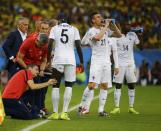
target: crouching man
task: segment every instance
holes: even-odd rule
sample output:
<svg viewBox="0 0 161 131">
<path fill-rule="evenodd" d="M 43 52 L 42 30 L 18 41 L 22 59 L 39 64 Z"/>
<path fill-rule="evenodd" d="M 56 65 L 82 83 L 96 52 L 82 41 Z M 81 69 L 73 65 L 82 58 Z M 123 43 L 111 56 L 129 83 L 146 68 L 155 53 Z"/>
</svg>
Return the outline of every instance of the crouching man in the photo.
<svg viewBox="0 0 161 131">
<path fill-rule="evenodd" d="M 24 119 L 32 119 L 41 118 L 42 116 L 34 108 L 30 107 L 24 103 L 22 97 L 27 90 L 31 90 L 40 89 L 46 87 L 50 85 L 56 84 L 56 80 L 55 79 L 51 79 L 44 83 L 35 84 L 33 81 L 33 78 L 37 76 L 39 73 L 39 71 L 38 66 L 34 65 L 28 65 L 28 67 L 26 70 L 22 70 L 16 73 L 9 81 L 6 86 L 2 95 L 3 102 L 6 115 L 13 117 L 11 118 Z"/>
</svg>

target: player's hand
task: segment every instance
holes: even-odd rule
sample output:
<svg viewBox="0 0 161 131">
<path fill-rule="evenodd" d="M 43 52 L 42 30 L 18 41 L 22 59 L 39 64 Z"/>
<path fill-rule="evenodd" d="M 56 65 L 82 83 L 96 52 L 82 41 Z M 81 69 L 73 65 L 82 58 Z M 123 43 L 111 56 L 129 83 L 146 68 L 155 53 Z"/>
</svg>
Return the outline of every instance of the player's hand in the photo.
<svg viewBox="0 0 161 131">
<path fill-rule="evenodd" d="M 45 68 L 46 69 L 50 67 L 50 63 L 48 62 L 47 61 Z"/>
<path fill-rule="evenodd" d="M 43 77 L 44 75 L 44 71 L 40 71 L 39 76 Z"/>
<path fill-rule="evenodd" d="M 112 20 L 108 20 L 108 18 L 105 22 L 105 23 L 104 27 L 107 28 L 108 28 L 111 21 Z"/>
<path fill-rule="evenodd" d="M 117 75 L 119 72 L 119 68 L 115 68 L 114 71 L 114 75 Z"/>
<path fill-rule="evenodd" d="M 13 58 L 11 61 L 14 63 L 16 63 L 16 58 Z"/>
<path fill-rule="evenodd" d="M 55 79 L 49 79 L 48 82 L 49 85 L 55 85 L 57 82 L 57 80 Z"/>
</svg>

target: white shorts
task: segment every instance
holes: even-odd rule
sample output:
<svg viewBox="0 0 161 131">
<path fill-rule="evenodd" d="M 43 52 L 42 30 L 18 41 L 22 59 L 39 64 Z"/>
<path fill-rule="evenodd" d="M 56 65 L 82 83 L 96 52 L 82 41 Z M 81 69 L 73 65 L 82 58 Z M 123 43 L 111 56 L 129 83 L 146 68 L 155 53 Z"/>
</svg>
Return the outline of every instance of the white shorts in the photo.
<svg viewBox="0 0 161 131">
<path fill-rule="evenodd" d="M 124 82 L 124 76 L 126 79 L 127 83 L 135 83 L 137 81 L 135 71 L 135 66 L 119 66 L 119 73 L 118 74 L 113 76 L 113 82 L 117 83 L 121 83 L 120 84 Z"/>
<path fill-rule="evenodd" d="M 71 65 L 67 64 L 68 65 L 64 64 L 54 64 L 53 67 L 62 73 L 64 73 L 64 79 L 65 81 L 74 82 L 76 79 L 76 66 L 75 65 Z"/>
<path fill-rule="evenodd" d="M 91 65 L 90 69 L 89 82 L 93 82 L 98 84 L 103 83 L 109 83 L 107 84 L 111 86 L 111 65 L 104 65 L 94 64 L 92 65 Z"/>
</svg>

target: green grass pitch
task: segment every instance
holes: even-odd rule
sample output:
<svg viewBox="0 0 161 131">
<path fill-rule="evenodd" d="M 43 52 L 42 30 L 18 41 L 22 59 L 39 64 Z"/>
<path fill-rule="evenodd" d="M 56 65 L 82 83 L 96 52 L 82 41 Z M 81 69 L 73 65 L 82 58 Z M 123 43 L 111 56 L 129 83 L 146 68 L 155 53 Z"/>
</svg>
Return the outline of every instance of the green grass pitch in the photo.
<svg viewBox="0 0 161 131">
<path fill-rule="evenodd" d="M 92 103 L 91 107 L 90 114 L 78 117 L 76 113 L 77 111 L 78 110 L 74 110 L 69 113 L 70 115 L 71 120 L 70 121 L 66 121 L 58 120 L 49 121 L 46 123 L 33 129 L 35 131 L 52 131 L 50 130 L 57 131 L 161 131 L 161 87 L 157 86 L 153 86 L 143 87 L 137 86 L 136 93 L 135 105 L 135 109 L 140 112 L 140 115 L 136 115 L 130 114 L 128 112 L 128 102 L 127 87 L 125 86 L 122 91 L 122 93 L 120 105 L 121 113 L 117 115 L 113 115 L 112 114 L 110 118 L 105 118 L 99 117 L 97 112 L 98 108 L 98 99 L 94 100 Z M 6 117 L 6 118 L 2 126 L 0 126 L 0 131 L 16 131 L 24 129 L 29 126 L 42 122 L 47 120 L 17 120 Z M 73 90 L 73 94 L 71 102 L 70 107 L 74 106 L 80 103 L 81 97 L 85 86 L 74 85 Z M 113 92 L 111 92 L 108 96 L 108 97 L 105 109 L 109 112 L 113 109 Z M 52 111 L 51 94 L 51 88 L 50 88 L 46 97 L 46 105 L 50 111 Z M 60 108 L 59 107 L 60 113 L 62 110 L 63 94 L 64 88 L 65 87 L 61 87 L 61 91 Z M 99 90 L 98 88 L 95 92 L 95 96 L 99 94 Z M 112 90 L 114 89 L 109 89 Z"/>
</svg>

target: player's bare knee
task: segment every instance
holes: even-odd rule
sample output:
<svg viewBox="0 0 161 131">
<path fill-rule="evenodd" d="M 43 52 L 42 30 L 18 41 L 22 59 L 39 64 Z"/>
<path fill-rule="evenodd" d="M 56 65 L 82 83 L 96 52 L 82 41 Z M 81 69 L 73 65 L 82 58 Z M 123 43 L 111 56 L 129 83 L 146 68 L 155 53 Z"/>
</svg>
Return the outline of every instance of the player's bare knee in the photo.
<svg viewBox="0 0 161 131">
<path fill-rule="evenodd" d="M 88 88 L 91 90 L 93 90 L 95 88 L 96 84 L 97 83 L 91 82 L 88 84 Z"/>
<path fill-rule="evenodd" d="M 107 90 L 108 86 L 108 84 L 106 83 L 101 83 L 100 86 L 101 89 Z"/>
<path fill-rule="evenodd" d="M 128 83 L 128 89 L 132 89 L 131 90 L 135 89 L 135 83 Z"/>
<path fill-rule="evenodd" d="M 122 84 L 118 83 L 115 83 L 115 88 L 117 89 L 121 89 L 122 88 Z"/>
</svg>

